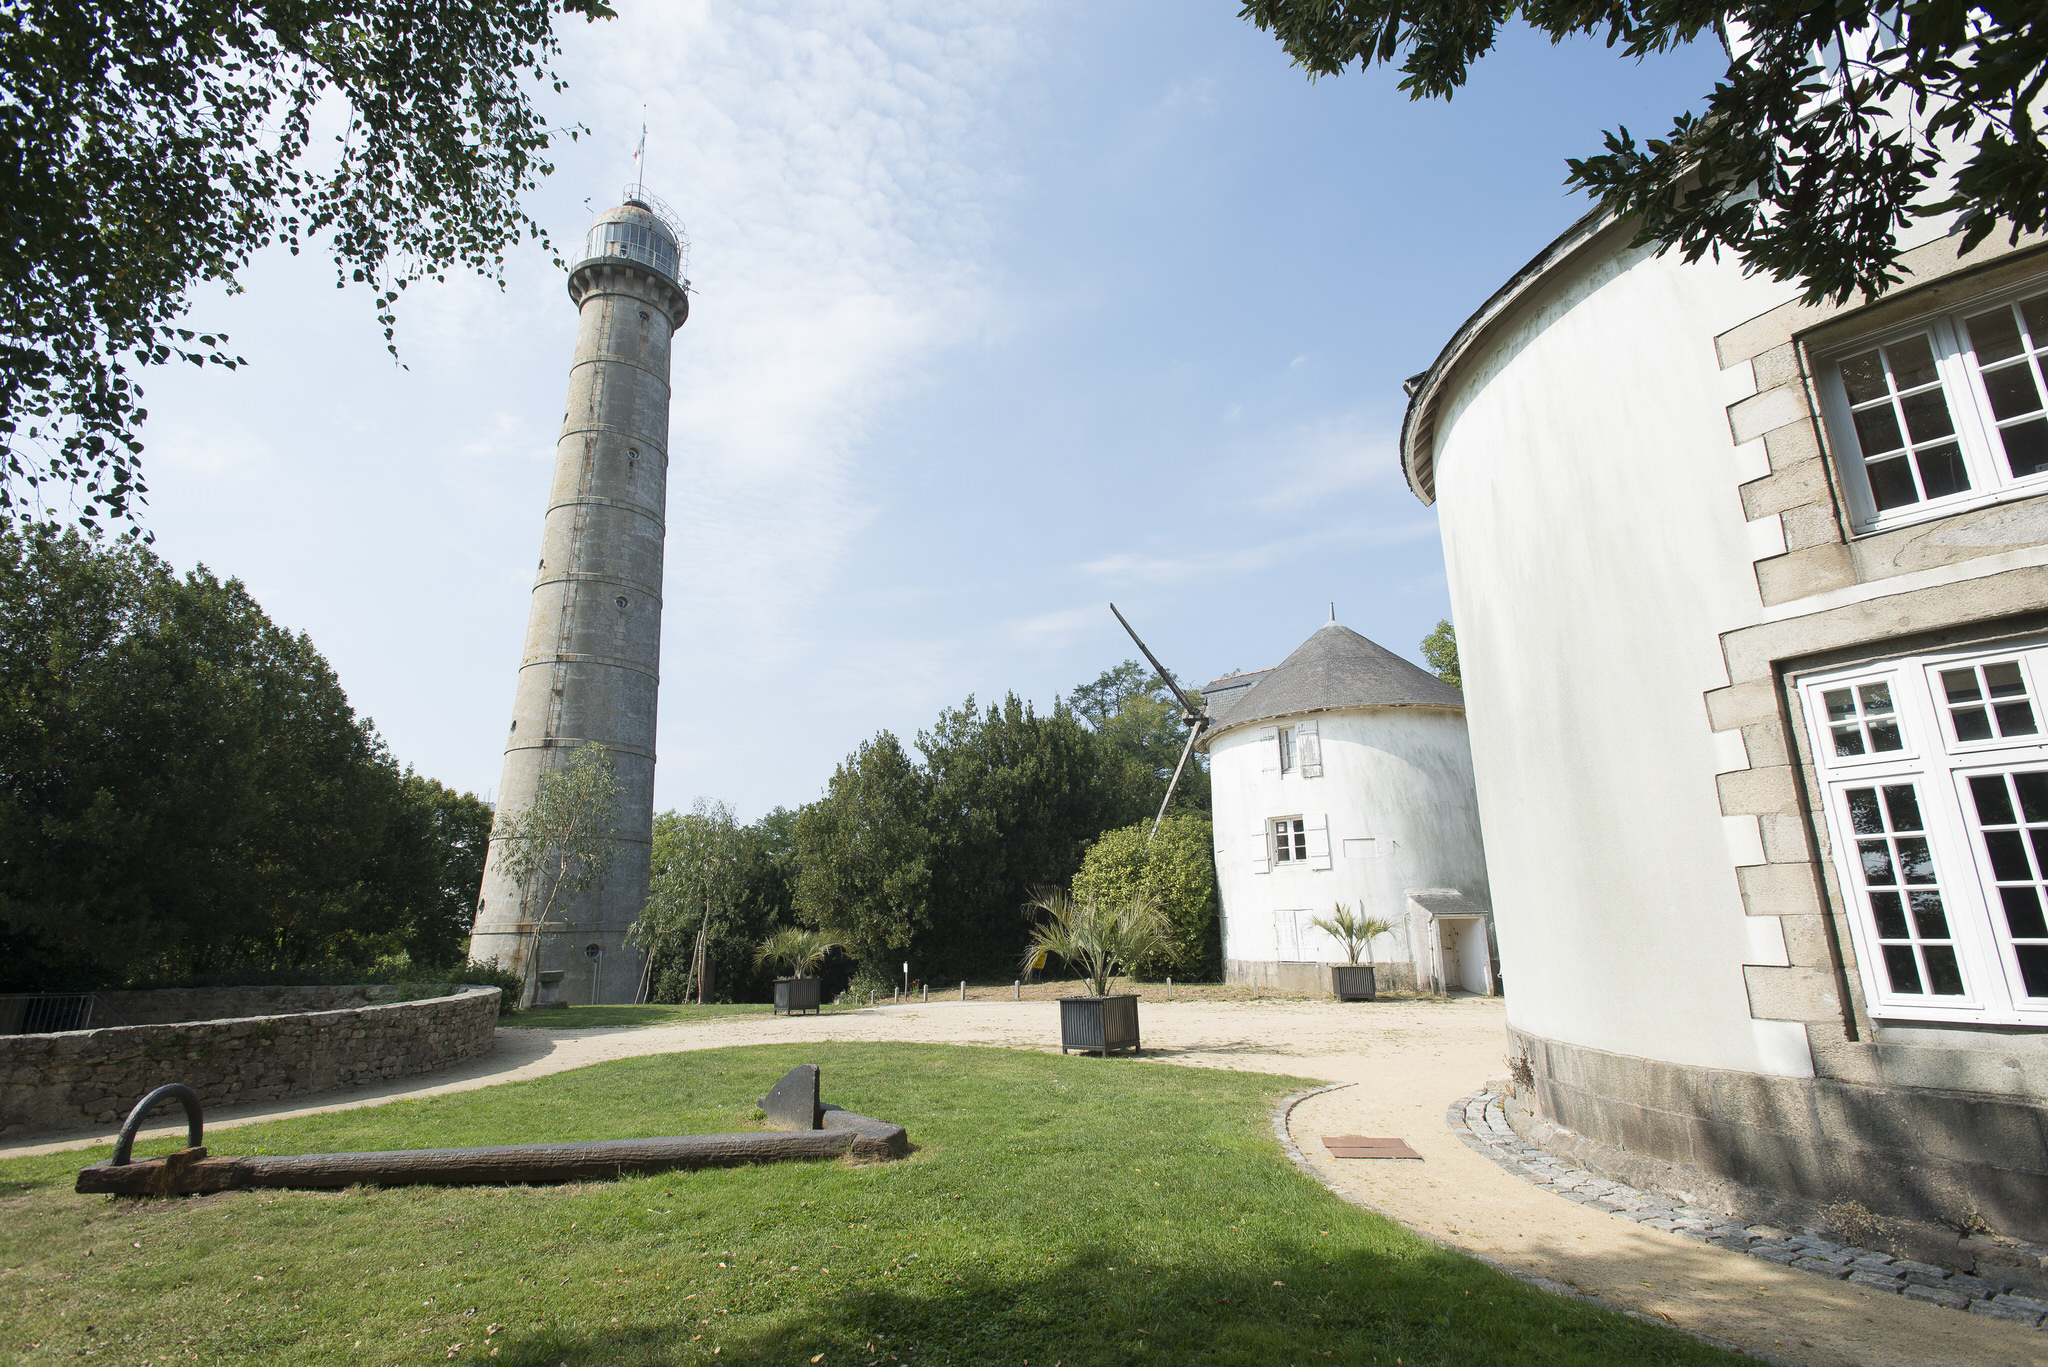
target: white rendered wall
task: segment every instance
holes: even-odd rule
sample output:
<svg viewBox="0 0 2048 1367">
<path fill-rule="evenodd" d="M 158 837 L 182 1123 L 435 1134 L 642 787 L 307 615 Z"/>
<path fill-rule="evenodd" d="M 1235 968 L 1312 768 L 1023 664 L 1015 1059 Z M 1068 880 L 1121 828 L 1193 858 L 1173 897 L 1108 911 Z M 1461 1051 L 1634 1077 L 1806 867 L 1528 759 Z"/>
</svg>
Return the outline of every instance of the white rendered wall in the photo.
<svg viewBox="0 0 2048 1367">
<path fill-rule="evenodd" d="M 1717 634 L 1759 619 L 1753 545 L 1737 486 L 1766 472 L 1734 446 L 1724 406 L 1735 398 L 1714 353 L 1715 334 L 1786 301 L 1792 290 L 1709 261 L 1689 266 L 1639 250 L 1606 250 L 1563 266 L 1532 314 L 1505 329 L 1455 382 L 1438 428 L 1435 473 L 1510 1023 L 1545 1038 L 1690 1064 L 1794 1075 L 1812 1071 L 1800 1026 L 1751 1020 L 1741 965 L 1786 963 L 1776 919 L 1745 917 L 1734 868 L 1746 856 L 1720 815 L 1715 774 L 1722 769 L 1702 694 L 1727 684 Z"/>
<path fill-rule="evenodd" d="M 1339 900 L 1396 924 L 1396 932 L 1375 942 L 1372 952 L 1380 962 L 1414 962 L 1404 915 L 1407 889 L 1454 886 L 1483 908 L 1489 903 L 1486 866 L 1464 719 L 1456 709 L 1407 707 L 1316 712 L 1323 769 L 1320 778 L 1264 771 L 1259 735 L 1265 727 L 1295 725 L 1304 717 L 1233 727 L 1210 743 L 1212 804 L 1219 885 L 1225 914 L 1225 960 L 1345 962 L 1341 945 L 1305 924 L 1310 916 L 1328 916 Z M 1327 818 L 1331 856 L 1327 870 L 1289 863 L 1256 873 L 1267 821 L 1294 814 Z M 1288 949 L 1276 943 L 1274 912 L 1297 910 L 1302 928 L 1298 944 Z M 1369 839 L 1374 843 L 1370 856 L 1344 844 Z"/>
</svg>

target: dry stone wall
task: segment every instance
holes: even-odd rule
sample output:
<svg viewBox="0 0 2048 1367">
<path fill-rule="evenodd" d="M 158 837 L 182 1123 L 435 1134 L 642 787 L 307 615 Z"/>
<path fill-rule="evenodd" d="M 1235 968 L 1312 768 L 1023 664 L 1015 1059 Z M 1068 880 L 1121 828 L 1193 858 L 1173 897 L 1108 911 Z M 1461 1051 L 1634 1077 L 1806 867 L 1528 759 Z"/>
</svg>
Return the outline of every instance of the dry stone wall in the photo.
<svg viewBox="0 0 2048 1367">
<path fill-rule="evenodd" d="M 451 985 L 412 983 L 297 986 L 237 986 L 97 992 L 98 1001 L 119 1015 L 117 1021 L 96 1009 L 91 1025 L 146 1025 L 217 1020 L 335 1010 L 365 1005 L 447 996 Z"/>
<path fill-rule="evenodd" d="M 495 987 L 460 987 L 432 998 L 169 1024 L 148 1024 L 49 1034 L 0 1037 L 0 1136 L 117 1123 L 144 1094 L 167 1082 L 184 1082 L 199 1091 L 209 1109 L 247 1101 L 270 1100 L 425 1072 L 487 1052 L 493 1044 L 500 992 Z M 238 989 L 242 992 L 344 992 L 331 989 Z"/>
</svg>

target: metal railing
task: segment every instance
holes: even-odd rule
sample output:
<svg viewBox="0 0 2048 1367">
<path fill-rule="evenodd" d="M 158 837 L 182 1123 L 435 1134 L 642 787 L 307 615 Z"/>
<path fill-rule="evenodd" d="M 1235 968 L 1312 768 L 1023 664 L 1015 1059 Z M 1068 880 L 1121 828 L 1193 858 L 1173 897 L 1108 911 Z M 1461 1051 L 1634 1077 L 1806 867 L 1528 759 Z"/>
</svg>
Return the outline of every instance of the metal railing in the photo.
<svg viewBox="0 0 2048 1367">
<path fill-rule="evenodd" d="M 0 994 L 0 1036 L 80 1031 L 92 1029 L 97 1016 L 101 1025 L 129 1025 L 129 1021 L 94 993 L 44 994 Z"/>
</svg>

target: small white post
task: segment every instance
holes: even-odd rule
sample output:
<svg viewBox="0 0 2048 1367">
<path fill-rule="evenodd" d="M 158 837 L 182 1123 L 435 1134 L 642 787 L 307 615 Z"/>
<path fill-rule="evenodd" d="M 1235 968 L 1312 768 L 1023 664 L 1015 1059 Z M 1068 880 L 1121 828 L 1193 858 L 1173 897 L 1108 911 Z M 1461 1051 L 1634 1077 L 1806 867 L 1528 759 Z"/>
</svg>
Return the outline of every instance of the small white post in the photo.
<svg viewBox="0 0 2048 1367">
<path fill-rule="evenodd" d="M 960 1000 L 963 1002 L 967 1001 L 967 985 L 964 979 L 960 984 Z"/>
<path fill-rule="evenodd" d="M 929 1003 L 929 995 L 930 987 L 929 982 L 921 985 L 921 1001 Z"/>
<path fill-rule="evenodd" d="M 1171 977 L 1169 975 L 1166 980 L 1167 994 L 1169 999 L 1173 999 L 1173 985 Z"/>
<path fill-rule="evenodd" d="M 1021 1001 L 1021 980 L 1015 980 L 1013 986 L 1014 996 L 1015 1000 Z"/>
</svg>

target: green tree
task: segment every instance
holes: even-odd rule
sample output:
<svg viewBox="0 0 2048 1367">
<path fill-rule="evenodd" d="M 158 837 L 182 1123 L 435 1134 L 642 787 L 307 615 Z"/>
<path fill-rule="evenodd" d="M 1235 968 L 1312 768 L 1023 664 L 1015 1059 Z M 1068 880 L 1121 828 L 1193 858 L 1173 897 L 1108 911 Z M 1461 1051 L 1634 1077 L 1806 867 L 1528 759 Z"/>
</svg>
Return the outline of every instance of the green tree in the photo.
<svg viewBox="0 0 2048 1367">
<path fill-rule="evenodd" d="M 932 840 L 925 823 L 929 781 L 892 733 L 883 730 L 835 769 L 823 798 L 800 809 L 795 822 L 795 914 L 806 926 L 837 930 L 864 976 L 881 983 L 895 979 L 895 958 L 931 920 Z"/>
<path fill-rule="evenodd" d="M 1506 24 L 1521 20 L 1555 41 L 1590 34 L 1636 59 L 1720 34 L 1732 38 L 1726 75 L 1706 95 L 1702 114 L 1679 114 L 1663 137 L 1638 140 L 1624 127 L 1605 135 L 1605 151 L 1569 162 L 1567 184 L 1591 192 L 1607 211 L 1638 224 L 1637 244 L 1679 249 L 1687 262 L 1727 248 L 1751 271 L 1801 283 L 1807 303 L 1878 294 L 1901 278 L 1897 232 L 1920 216 L 1958 214 L 1966 249 L 2003 225 L 2014 235 L 2048 228 L 2048 154 L 2039 129 L 2048 85 L 2048 34 L 2037 25 L 2038 7 L 1958 4 L 1945 0 L 1806 0 L 1779 4 L 1652 0 L 1501 0 L 1482 6 L 1390 0 L 1246 0 L 1240 15 L 1274 34 L 1310 78 L 1399 61 L 1402 88 L 1414 98 L 1451 98 Z"/>
<path fill-rule="evenodd" d="M 1159 909 L 1165 920 L 1165 941 L 1159 950 L 1132 965 L 1133 977 L 1156 980 L 1170 975 L 1197 982 L 1221 979 L 1220 908 L 1213 850 L 1213 827 L 1206 817 L 1181 814 L 1168 816 L 1153 839 L 1150 819 L 1105 833 L 1090 846 L 1072 882 L 1073 897 L 1112 906 L 1142 899 Z"/>
<path fill-rule="evenodd" d="M 372 920 L 391 926 L 383 953 L 402 953 L 421 968 L 450 968 L 465 963 L 474 916 L 475 901 L 487 854 L 493 817 L 491 807 L 474 794 L 458 792 L 408 769 L 398 780 L 397 800 L 386 836 L 366 875 L 372 902 L 378 909 Z"/>
<path fill-rule="evenodd" d="M 748 833 L 727 804 L 699 797 L 688 813 L 666 812 L 655 817 L 650 885 L 647 900 L 629 936 L 649 954 L 648 991 L 650 1000 L 676 1002 L 695 999 L 696 984 L 692 975 L 700 933 L 713 960 L 713 995 L 729 996 L 732 986 L 721 971 L 732 957 L 733 947 L 749 951 L 757 938 L 743 916 L 748 898 L 752 858 Z"/>
<path fill-rule="evenodd" d="M 1462 678 L 1454 625 L 1446 619 L 1441 621 L 1420 641 L 1420 651 L 1425 661 L 1437 677 L 1454 687 L 1462 689 Z"/>
<path fill-rule="evenodd" d="M 518 199 L 553 169 L 546 159 L 555 135 L 530 99 L 534 86 L 557 90 L 555 14 L 611 17 L 607 0 L 14 0 L 0 7 L 0 253 L 0 510 L 39 503 L 43 484 L 68 485 L 81 500 L 80 519 L 124 515 L 145 490 L 138 465 L 142 394 L 129 368 L 179 360 L 236 366 L 225 337 L 179 326 L 195 286 L 235 283 L 257 250 L 273 243 L 330 253 L 339 284 L 366 283 L 390 345 L 396 299 L 410 283 L 465 268 L 501 282 L 506 250 L 526 236 L 549 245 Z M 334 147 L 314 143 L 315 112 L 344 121 Z"/>
<path fill-rule="evenodd" d="M 998 977 L 1010 969 L 1026 929 L 1024 904 L 1036 887 L 1062 885 L 1074 875 L 1088 842 L 1104 830 L 1147 815 L 1158 794 L 1116 782 L 1115 749 L 1087 730 L 1064 703 L 1045 716 L 1011 693 L 1001 704 L 979 708 L 971 697 L 959 708 L 943 710 L 935 726 L 917 737 L 929 783 L 925 821 L 931 844 L 931 915 L 912 974 L 936 980 Z"/>
<path fill-rule="evenodd" d="M 1105 767 L 1112 783 L 1127 790 L 1132 803 L 1148 812 L 1157 813 L 1185 743 L 1187 731 L 1179 705 L 1150 668 L 1128 659 L 1071 692 L 1068 703 L 1106 745 Z M 1210 780 L 1207 755 L 1192 754 L 1174 795 L 1170 813 L 1206 814 L 1210 807 Z M 1189 689 L 1190 698 L 1200 706 L 1201 694 Z"/>
<path fill-rule="evenodd" d="M 606 747 L 590 742 L 575 748 L 562 766 L 543 774 L 529 803 L 523 808 L 497 812 L 492 837 L 500 869 L 520 887 L 522 909 L 534 926 L 519 963 L 502 965 L 532 985 L 536 980 L 543 938 L 567 923 L 554 918 L 564 904 L 607 877 L 617 844 L 619 791 L 615 767 Z"/>
<path fill-rule="evenodd" d="M 11 952 L 0 959 L 0 980 L 13 987 L 95 984 L 369 959 L 399 949 L 439 956 L 454 895 L 465 913 L 475 879 L 460 867 L 465 840 L 474 854 L 474 812 L 421 817 L 425 781 L 400 774 L 368 720 L 358 718 L 312 642 L 275 626 L 237 580 L 220 581 L 201 568 L 181 578 L 137 541 L 0 523 L 0 924 Z M 433 801 L 458 810 L 466 800 L 448 795 Z"/>
</svg>

